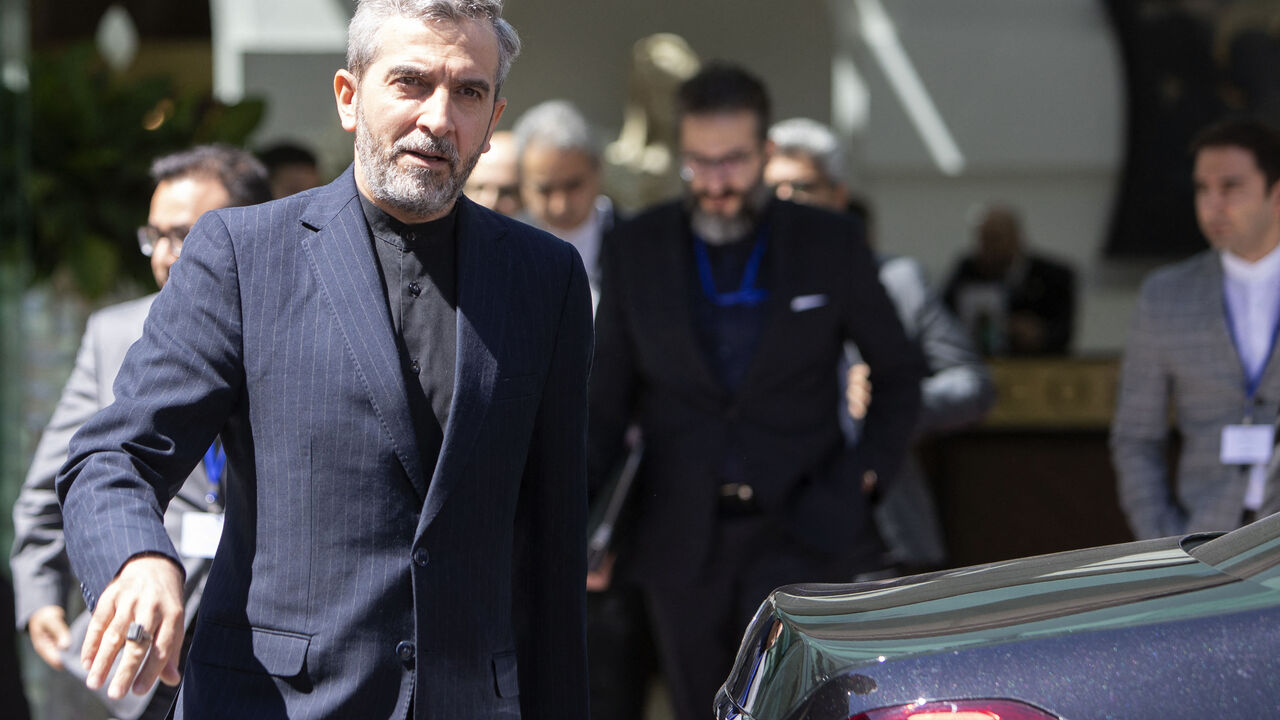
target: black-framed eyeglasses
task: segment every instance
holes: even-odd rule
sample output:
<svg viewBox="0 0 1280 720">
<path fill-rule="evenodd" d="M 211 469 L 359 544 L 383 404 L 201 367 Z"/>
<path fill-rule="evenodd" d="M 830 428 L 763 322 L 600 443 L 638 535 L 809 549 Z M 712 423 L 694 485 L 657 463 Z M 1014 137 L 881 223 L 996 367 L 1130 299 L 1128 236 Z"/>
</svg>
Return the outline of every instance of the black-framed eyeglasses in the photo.
<svg viewBox="0 0 1280 720">
<path fill-rule="evenodd" d="M 153 255 L 155 248 L 162 239 L 170 241 L 170 252 L 175 256 L 180 256 L 185 237 L 191 230 L 191 226 L 182 226 L 163 229 L 157 228 L 151 225 L 145 225 L 137 229 L 137 237 L 140 250 L 144 256 L 150 257 Z"/>
<path fill-rule="evenodd" d="M 682 178 L 687 182 L 698 176 L 708 176 L 712 174 L 716 174 L 722 177 L 726 175 L 735 175 L 759 157 L 759 151 L 755 150 L 740 149 L 718 157 L 710 157 L 686 151 L 681 154 L 681 164 L 680 173 Z"/>
</svg>

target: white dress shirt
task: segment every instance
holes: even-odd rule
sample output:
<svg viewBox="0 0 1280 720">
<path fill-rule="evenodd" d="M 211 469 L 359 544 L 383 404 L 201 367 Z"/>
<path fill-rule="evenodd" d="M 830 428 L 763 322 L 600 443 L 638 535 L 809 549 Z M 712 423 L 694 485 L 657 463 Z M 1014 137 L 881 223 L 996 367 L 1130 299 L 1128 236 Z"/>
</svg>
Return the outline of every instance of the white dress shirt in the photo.
<svg viewBox="0 0 1280 720">
<path fill-rule="evenodd" d="M 574 246 L 582 258 L 587 274 L 594 309 L 598 305 L 600 276 L 599 263 L 599 256 L 603 234 L 608 229 L 606 223 L 612 216 L 612 203 L 608 197 L 602 195 L 597 197 L 590 214 L 586 220 L 576 228 L 563 231 L 550 228 L 544 228 L 564 241 Z"/>
</svg>

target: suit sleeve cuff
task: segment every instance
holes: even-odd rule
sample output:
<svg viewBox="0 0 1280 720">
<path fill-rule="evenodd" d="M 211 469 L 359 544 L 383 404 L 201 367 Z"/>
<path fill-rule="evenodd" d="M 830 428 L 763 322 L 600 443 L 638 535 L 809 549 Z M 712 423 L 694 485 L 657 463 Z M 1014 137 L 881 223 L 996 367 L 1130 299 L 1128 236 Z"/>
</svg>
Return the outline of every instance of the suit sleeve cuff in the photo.
<svg viewBox="0 0 1280 720">
<path fill-rule="evenodd" d="M 25 578 L 15 577 L 14 587 L 16 628 L 21 632 L 25 631 L 32 615 L 39 609 L 52 605 L 66 606 L 67 585 L 56 578 L 46 577 L 33 577 Z"/>
</svg>

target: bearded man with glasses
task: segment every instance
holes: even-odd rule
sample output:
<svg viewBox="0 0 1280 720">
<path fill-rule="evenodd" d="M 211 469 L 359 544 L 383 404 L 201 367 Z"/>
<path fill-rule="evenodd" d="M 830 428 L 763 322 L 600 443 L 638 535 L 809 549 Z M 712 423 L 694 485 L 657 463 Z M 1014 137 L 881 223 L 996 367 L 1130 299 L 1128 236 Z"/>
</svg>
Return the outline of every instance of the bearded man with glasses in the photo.
<svg viewBox="0 0 1280 720">
<path fill-rule="evenodd" d="M 854 218 L 774 199 L 761 177 L 768 155 L 769 102 L 762 82 L 740 68 L 713 63 L 678 88 L 676 107 L 685 196 L 620 225 L 605 245 L 590 403 L 589 479 L 598 493 L 621 456 L 627 424 L 638 423 L 647 447 L 633 493 L 634 531 L 617 556 L 614 573 L 643 587 L 652 614 L 678 720 L 708 717 L 716 690 L 728 673 L 744 628 L 768 591 L 787 583 L 843 581 L 878 566 L 883 549 L 870 515 L 871 498 L 899 467 L 917 413 L 924 362 L 917 347 L 909 341 L 876 275 L 877 267 Z M 846 448 L 838 422 L 837 362 L 847 339 L 857 343 L 870 367 L 875 393 L 860 443 Z"/>
</svg>

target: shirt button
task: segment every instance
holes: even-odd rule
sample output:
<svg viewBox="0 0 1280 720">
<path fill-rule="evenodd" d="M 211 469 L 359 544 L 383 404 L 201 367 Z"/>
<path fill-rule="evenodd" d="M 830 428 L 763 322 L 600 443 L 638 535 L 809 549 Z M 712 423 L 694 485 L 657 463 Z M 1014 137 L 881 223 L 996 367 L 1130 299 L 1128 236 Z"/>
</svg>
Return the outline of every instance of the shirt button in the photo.
<svg viewBox="0 0 1280 720">
<path fill-rule="evenodd" d="M 409 641 L 401 641 L 396 647 L 396 654 L 399 659 L 405 663 L 409 663 L 413 661 L 415 657 L 416 651 L 414 643 Z"/>
<path fill-rule="evenodd" d="M 414 281 L 409 283 L 408 288 L 409 293 L 414 297 L 419 297 L 422 291 L 421 285 L 418 282 Z"/>
<path fill-rule="evenodd" d="M 415 359 L 411 361 L 410 366 L 412 370 L 415 374 L 420 374 L 421 370 L 420 362 Z"/>
<path fill-rule="evenodd" d="M 412 557 L 413 561 L 417 566 L 422 567 L 426 566 L 429 561 L 429 552 L 424 548 L 418 548 L 413 551 Z"/>
</svg>

